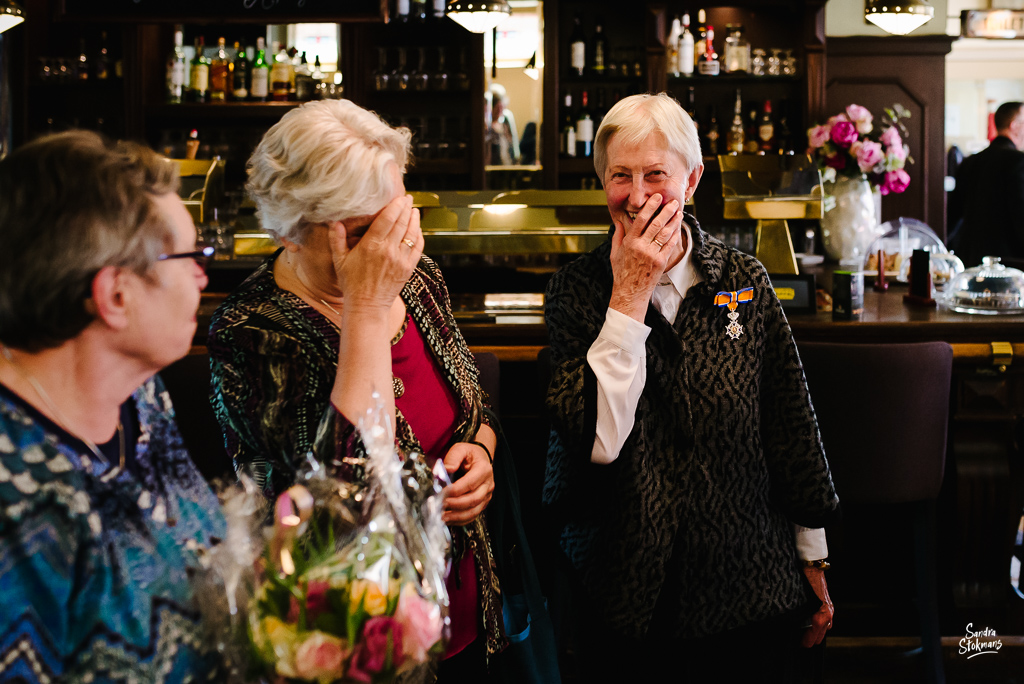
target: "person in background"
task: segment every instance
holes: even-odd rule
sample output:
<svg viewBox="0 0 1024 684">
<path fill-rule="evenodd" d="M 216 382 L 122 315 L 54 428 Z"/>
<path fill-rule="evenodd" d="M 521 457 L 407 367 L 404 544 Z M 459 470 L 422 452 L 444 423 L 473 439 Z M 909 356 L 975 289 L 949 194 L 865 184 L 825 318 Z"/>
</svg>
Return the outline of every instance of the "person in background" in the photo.
<svg viewBox="0 0 1024 684">
<path fill-rule="evenodd" d="M 662 94 L 628 96 L 609 110 L 596 136 L 595 168 L 603 186 L 614 227 L 608 242 L 559 270 L 549 283 L 545 301 L 552 365 L 547 404 L 553 427 L 543 496 L 574 574 L 577 654 L 583 682 L 658 681 L 669 671 L 673 681 L 786 681 L 798 659 L 799 646 L 817 645 L 831 626 L 832 609 L 823 572 L 827 550 L 822 527 L 837 514 L 838 505 L 793 336 L 764 268 L 753 258 L 707 235 L 683 209 L 704 171 L 695 125 L 676 100 Z"/>
<path fill-rule="evenodd" d="M 509 106 L 509 100 L 506 89 L 498 83 L 492 83 L 489 90 L 485 95 L 489 104 L 490 115 L 487 119 L 486 141 L 485 152 L 487 156 L 486 165 L 514 165 L 519 163 L 520 155 L 520 148 L 518 132 L 513 114 Z"/>
<path fill-rule="evenodd" d="M 994 119 L 997 135 L 986 149 L 966 158 L 957 170 L 955 187 L 949 198 L 949 245 L 968 267 L 979 265 L 985 256 L 999 257 L 1021 265 L 1024 260 L 1024 102 L 1005 102 L 996 109 Z"/>
<path fill-rule="evenodd" d="M 419 215 L 402 182 L 412 138 L 407 128 L 392 129 L 376 115 L 344 99 L 308 103 L 290 112 L 267 132 L 249 160 L 247 189 L 257 205 L 261 226 L 284 245 L 231 294 L 213 316 L 208 341 L 212 374 L 212 400 L 237 470 L 250 473 L 271 499 L 291 485 L 311 449 L 345 478 L 361 480 L 361 467 L 351 465 L 366 453 L 354 425 L 370 405 L 373 390 L 380 392 L 402 451 L 424 453 L 428 467 L 441 459 L 454 480 L 445 502 L 445 518 L 454 534 L 455 558 L 448 582 L 452 636 L 439 674 L 442 682 L 488 682 L 486 662 L 505 648 L 501 599 L 484 513 L 495 487 L 492 466 L 497 437 L 488 423 L 475 362 L 456 324 L 440 270 L 423 252 Z"/>
<path fill-rule="evenodd" d="M 202 638 L 189 572 L 199 566 L 195 551 L 226 533 L 217 500 L 188 458 L 173 419 L 173 408 L 156 372 L 188 353 L 195 331 L 200 292 L 208 280 L 199 262 L 210 255 L 197 249 L 195 226 L 177 193 L 178 173 L 169 161 L 135 143 L 112 143 L 91 132 L 74 131 L 43 137 L 18 148 L 0 165 L 0 337 L 0 635 L 0 681 L 91 681 L 196 682 L 217 680 L 215 646 Z"/>
</svg>

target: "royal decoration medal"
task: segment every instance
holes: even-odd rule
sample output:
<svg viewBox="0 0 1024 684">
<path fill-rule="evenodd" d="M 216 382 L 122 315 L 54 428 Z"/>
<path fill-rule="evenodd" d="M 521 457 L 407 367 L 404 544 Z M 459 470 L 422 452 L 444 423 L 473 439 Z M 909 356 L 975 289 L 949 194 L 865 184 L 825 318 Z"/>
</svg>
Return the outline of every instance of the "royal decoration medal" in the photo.
<svg viewBox="0 0 1024 684">
<path fill-rule="evenodd" d="M 739 314 L 737 310 L 739 304 L 752 301 L 753 295 L 753 288 L 749 287 L 736 291 L 726 291 L 718 292 L 714 297 L 714 305 L 720 307 L 726 307 L 729 309 L 727 316 L 730 321 L 726 327 L 726 332 L 731 339 L 738 339 L 743 333 L 743 326 L 738 322 Z"/>
</svg>

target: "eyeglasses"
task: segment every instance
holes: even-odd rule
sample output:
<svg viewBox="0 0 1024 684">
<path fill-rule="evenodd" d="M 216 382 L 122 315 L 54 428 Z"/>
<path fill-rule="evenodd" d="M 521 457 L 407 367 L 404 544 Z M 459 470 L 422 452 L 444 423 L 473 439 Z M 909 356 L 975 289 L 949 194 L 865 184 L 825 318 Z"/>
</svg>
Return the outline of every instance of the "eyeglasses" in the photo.
<svg viewBox="0 0 1024 684">
<path fill-rule="evenodd" d="M 188 252 L 164 254 L 157 257 L 157 261 L 177 259 L 193 259 L 200 268 L 205 272 L 215 252 L 215 248 L 211 245 L 201 246 L 197 245 L 198 249 Z"/>
</svg>

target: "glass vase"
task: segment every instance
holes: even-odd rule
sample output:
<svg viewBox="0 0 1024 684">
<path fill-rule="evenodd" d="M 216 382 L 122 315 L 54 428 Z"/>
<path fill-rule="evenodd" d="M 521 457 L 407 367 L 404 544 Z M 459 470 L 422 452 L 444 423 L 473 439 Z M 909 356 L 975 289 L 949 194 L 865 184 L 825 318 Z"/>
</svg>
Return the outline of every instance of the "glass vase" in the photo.
<svg viewBox="0 0 1024 684">
<path fill-rule="evenodd" d="M 875 238 L 879 236 L 880 195 L 874 192 L 864 175 L 854 178 L 841 176 L 833 183 L 826 183 L 823 201 L 825 209 L 821 224 L 822 241 L 827 256 L 845 266 L 853 266 L 859 269 L 866 251 Z"/>
</svg>

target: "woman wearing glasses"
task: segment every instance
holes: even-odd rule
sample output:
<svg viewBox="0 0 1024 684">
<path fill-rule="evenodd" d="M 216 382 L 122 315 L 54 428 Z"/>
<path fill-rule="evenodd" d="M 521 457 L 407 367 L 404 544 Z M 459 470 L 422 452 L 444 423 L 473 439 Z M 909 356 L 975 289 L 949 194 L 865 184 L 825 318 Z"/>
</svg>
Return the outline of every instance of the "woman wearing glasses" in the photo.
<svg viewBox="0 0 1024 684">
<path fill-rule="evenodd" d="M 93 133 L 79 131 L 44 137 L 18 149 L 0 163 L 0 333 L 0 633 L 0 681 L 208 681 L 217 663 L 211 648 L 200 636 L 187 572 L 196 565 L 196 549 L 225 534 L 216 499 L 185 454 L 158 371 L 187 353 L 195 331 L 197 306 L 207 279 L 197 260 L 209 255 L 196 250 L 194 225 L 176 192 L 178 175 L 169 162 L 133 143 L 112 144 Z"/>
</svg>

